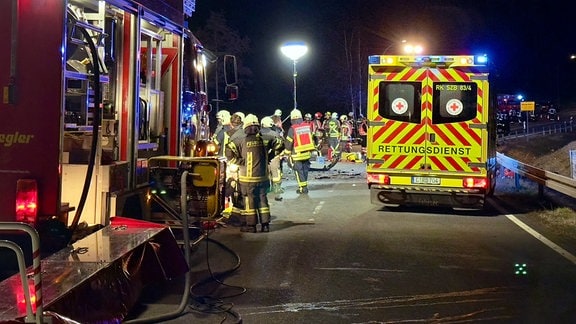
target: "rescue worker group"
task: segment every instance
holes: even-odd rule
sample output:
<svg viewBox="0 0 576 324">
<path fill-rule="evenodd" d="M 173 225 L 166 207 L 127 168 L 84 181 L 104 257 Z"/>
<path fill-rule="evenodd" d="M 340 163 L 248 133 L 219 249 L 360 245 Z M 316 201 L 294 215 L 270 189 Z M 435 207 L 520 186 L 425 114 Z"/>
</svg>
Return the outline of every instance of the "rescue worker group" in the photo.
<svg viewBox="0 0 576 324">
<path fill-rule="evenodd" d="M 289 114 L 290 124 L 285 127 L 281 109 L 276 109 L 273 115 L 259 119 L 256 115 L 239 112 L 232 114 L 226 110 L 219 110 L 216 116 L 218 124 L 211 138 L 218 147 L 218 155 L 226 158 L 228 162 L 228 179 L 226 185 L 226 198 L 232 207 L 230 213 L 229 222 L 240 227 L 241 232 L 256 233 L 260 224 L 260 232 L 269 232 L 271 217 L 267 194 L 272 193 L 276 201 L 281 201 L 284 190 L 282 186 L 282 166 L 285 161 L 294 172 L 298 186 L 297 194 L 309 194 L 308 177 L 312 157 L 325 156 L 328 162 L 340 158 L 341 150 L 350 149 L 353 138 L 358 138 L 364 150 L 367 130 L 366 119 L 362 116 L 355 122 L 352 113 L 348 116 L 328 112 L 302 115 L 300 109 L 293 109 Z"/>
</svg>

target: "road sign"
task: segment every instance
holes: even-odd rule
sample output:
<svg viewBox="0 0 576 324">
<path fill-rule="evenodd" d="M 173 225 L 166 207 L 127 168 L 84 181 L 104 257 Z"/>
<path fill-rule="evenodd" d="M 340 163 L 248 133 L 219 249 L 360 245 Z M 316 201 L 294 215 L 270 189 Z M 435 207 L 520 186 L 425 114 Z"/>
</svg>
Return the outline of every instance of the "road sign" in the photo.
<svg viewBox="0 0 576 324">
<path fill-rule="evenodd" d="M 571 168 L 572 172 L 572 178 L 575 179 L 576 179 L 576 150 L 570 150 L 569 152 Z"/>
<path fill-rule="evenodd" d="M 521 103 L 521 111 L 534 111 L 535 109 L 535 102 L 533 101 L 524 101 L 522 102 Z"/>
</svg>

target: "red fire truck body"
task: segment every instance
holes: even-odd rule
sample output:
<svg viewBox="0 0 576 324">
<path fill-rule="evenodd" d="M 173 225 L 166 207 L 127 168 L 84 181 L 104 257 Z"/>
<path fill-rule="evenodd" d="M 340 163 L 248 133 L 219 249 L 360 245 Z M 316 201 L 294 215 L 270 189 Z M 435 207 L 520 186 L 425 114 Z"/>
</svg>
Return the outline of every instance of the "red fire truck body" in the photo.
<svg viewBox="0 0 576 324">
<path fill-rule="evenodd" d="M 143 207 L 150 203 L 143 201 L 150 193 L 148 162 L 155 158 L 168 167 L 184 161 L 195 177 L 190 182 L 201 198 L 194 208 L 210 203 L 212 217 L 220 210 L 223 203 L 218 195 L 221 160 L 194 160 L 195 144 L 204 141 L 209 135 L 204 50 L 201 44 L 186 27 L 186 19 L 191 17 L 195 2 L 191 0 L 4 0 L 0 2 L 0 37 L 5 43 L 0 48 L 0 216 L 0 249 L 3 266 L 7 264 L 3 242 L 12 239 L 13 224 L 28 224 L 40 232 L 40 249 L 31 251 L 35 260 L 41 254 L 46 255 L 49 269 L 40 271 L 40 263 L 34 265 L 34 280 L 30 293 L 36 300 L 36 310 L 43 305 L 54 311 L 69 309 L 64 314 L 84 322 L 111 318 L 83 317 L 106 313 L 106 309 L 74 310 L 70 303 L 80 303 L 82 298 L 95 298 L 90 289 L 107 285 L 91 285 L 89 280 L 114 280 L 124 286 L 108 285 L 110 297 L 127 306 L 133 303 L 117 296 L 137 296 L 120 290 L 139 287 L 141 283 L 132 284 L 133 278 L 151 278 L 137 269 L 128 276 L 124 267 L 131 255 L 155 255 L 153 264 L 164 273 L 179 274 L 186 264 L 173 236 L 166 226 L 150 222 Z M 27 314 L 19 305 L 25 283 L 20 283 L 20 277 L 15 275 L 0 283 L 0 321 Z M 45 253 L 56 247 L 47 246 L 65 237 L 55 245 L 74 243 L 71 237 L 80 225 L 95 229 L 68 249 L 55 249 L 53 255 Z M 50 285 L 42 300 L 40 282 Z M 171 178 L 174 168 L 166 168 L 164 178 Z M 154 239 L 155 249 L 145 244 Z M 121 319 L 125 314 L 116 313 L 111 315 Z M 103 306 L 92 300 L 82 302 Z M 48 233 L 48 240 L 43 240 L 42 233 Z M 104 273 L 104 277 L 98 277 L 95 272 Z M 129 208 L 134 201 L 137 208 Z M 209 209 L 202 209 L 202 217 Z"/>
<path fill-rule="evenodd" d="M 145 179 L 146 159 L 156 155 L 190 155 L 192 145 L 202 125 L 193 124 L 207 111 L 205 80 L 201 43 L 185 28 L 185 3 L 177 0 L 102 1 L 90 0 L 43 0 L 41 4 L 33 0 L 14 0 L 0 2 L 0 35 L 6 44 L 0 48 L 0 84 L 3 90 L 0 108 L 0 221 L 21 221 L 33 223 L 52 217 L 63 219 L 77 209 L 89 167 L 92 150 L 96 151 L 92 181 L 81 219 L 89 224 L 105 224 L 108 217 L 123 211 L 124 197 L 135 191 Z M 35 187 L 27 181 L 35 181 L 37 200 L 24 207 L 16 207 L 17 194 Z M 87 37 L 95 43 L 99 71 L 95 70 Z M 97 85 L 93 80 L 97 71 L 100 77 Z M 94 131 L 96 122 L 100 129 Z M 98 85 L 100 93 L 94 93 Z"/>
</svg>

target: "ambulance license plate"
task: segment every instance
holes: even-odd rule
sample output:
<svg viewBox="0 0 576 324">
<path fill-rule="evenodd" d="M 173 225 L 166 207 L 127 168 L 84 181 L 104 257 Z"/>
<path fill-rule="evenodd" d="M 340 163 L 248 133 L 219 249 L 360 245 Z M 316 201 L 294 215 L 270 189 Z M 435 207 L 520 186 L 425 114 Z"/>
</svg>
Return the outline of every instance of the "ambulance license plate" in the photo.
<svg viewBox="0 0 576 324">
<path fill-rule="evenodd" d="M 412 184 L 416 184 L 435 185 L 440 185 L 441 181 L 441 179 L 440 178 L 432 177 L 423 177 L 415 176 L 413 177 L 412 178 Z"/>
</svg>

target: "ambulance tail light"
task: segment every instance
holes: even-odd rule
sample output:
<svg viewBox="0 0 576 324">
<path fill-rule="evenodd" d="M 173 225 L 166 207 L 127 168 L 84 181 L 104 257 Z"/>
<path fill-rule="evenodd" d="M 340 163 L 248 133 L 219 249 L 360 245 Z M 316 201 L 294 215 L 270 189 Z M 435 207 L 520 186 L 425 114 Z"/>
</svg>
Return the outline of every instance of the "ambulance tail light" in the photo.
<svg viewBox="0 0 576 324">
<path fill-rule="evenodd" d="M 25 223 L 34 224 L 36 221 L 38 210 L 38 189 L 36 180 L 30 179 L 20 179 L 17 181 L 16 196 L 16 221 Z"/>
<path fill-rule="evenodd" d="M 467 177 L 463 179 L 463 187 L 469 189 L 487 189 L 489 186 L 488 180 L 487 178 Z"/>
<path fill-rule="evenodd" d="M 390 185 L 390 176 L 385 174 L 375 173 L 368 173 L 367 176 L 367 183 L 370 184 Z"/>
</svg>

